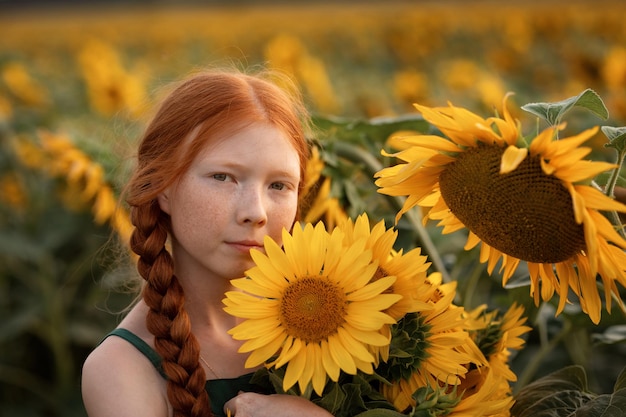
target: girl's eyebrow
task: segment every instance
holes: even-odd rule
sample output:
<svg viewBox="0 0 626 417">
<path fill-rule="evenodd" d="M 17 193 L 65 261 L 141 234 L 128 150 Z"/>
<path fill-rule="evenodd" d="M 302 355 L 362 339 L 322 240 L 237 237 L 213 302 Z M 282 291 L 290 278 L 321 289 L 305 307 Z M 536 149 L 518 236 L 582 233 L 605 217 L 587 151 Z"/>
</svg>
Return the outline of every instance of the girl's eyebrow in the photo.
<svg viewBox="0 0 626 417">
<path fill-rule="evenodd" d="M 214 160 L 209 163 L 220 168 L 229 168 L 242 170 L 251 170 L 251 168 L 246 164 L 241 163 L 237 161 L 230 161 Z M 296 174 L 284 169 L 277 167 L 269 171 L 271 175 L 292 178 L 299 179 L 300 175 L 300 171 Z"/>
</svg>

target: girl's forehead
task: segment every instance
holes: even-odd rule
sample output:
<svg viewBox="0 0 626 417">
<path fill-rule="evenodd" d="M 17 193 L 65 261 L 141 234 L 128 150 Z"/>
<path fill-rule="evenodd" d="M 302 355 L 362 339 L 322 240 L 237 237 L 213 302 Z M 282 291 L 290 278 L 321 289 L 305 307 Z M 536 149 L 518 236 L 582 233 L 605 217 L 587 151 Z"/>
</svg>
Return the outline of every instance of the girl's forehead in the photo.
<svg viewBox="0 0 626 417">
<path fill-rule="evenodd" d="M 292 159 L 299 167 L 299 154 L 292 139 L 282 130 L 274 125 L 263 123 L 256 123 L 216 135 L 208 140 L 196 156 L 196 160 L 201 159 L 247 159 L 251 162 L 260 162 L 261 158 L 275 160 L 278 164 L 282 158 L 282 164 L 292 164 Z"/>
</svg>

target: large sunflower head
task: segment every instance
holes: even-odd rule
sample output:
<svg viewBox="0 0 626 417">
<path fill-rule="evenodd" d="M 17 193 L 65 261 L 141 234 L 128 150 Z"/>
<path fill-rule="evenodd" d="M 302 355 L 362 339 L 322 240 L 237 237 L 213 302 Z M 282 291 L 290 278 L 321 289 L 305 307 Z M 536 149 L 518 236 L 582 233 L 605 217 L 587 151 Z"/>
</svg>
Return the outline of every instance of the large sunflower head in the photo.
<svg viewBox="0 0 626 417">
<path fill-rule="evenodd" d="M 393 155 L 405 162 L 377 172 L 376 183 L 383 194 L 408 197 L 397 218 L 413 207 L 420 206 L 429 211 L 424 219 L 438 220 L 444 234 L 468 228 L 467 250 L 481 243 L 480 261 L 487 263 L 490 274 L 500 259 L 504 285 L 512 275 L 522 260 L 528 263 L 531 280 L 531 293 L 536 301 L 550 299 L 555 292 L 561 297 L 557 313 L 564 308 L 569 290 L 578 296 L 582 308 L 596 324 L 600 319 L 601 303 L 596 284 L 596 275 L 600 273 L 605 289 L 606 308 L 610 313 L 612 296 L 623 306 L 616 283 L 626 286 L 626 252 L 626 240 L 622 239 L 600 211 L 610 210 L 626 212 L 626 206 L 606 196 L 588 184 L 598 174 L 612 168 L 613 164 L 583 160 L 591 149 L 578 146 L 596 134 L 596 127 L 569 138 L 555 140 L 558 127 L 546 129 L 533 139 L 528 147 L 524 145 L 517 125 L 504 104 L 504 118 L 495 117 L 484 119 L 466 110 L 451 106 L 443 108 L 416 107 L 430 123 L 438 127 L 445 136 L 420 135 L 404 138 L 409 147 Z"/>
<path fill-rule="evenodd" d="M 328 233 L 321 222 L 314 226 L 294 227 L 293 234 L 283 231 L 283 249 L 267 236 L 264 243 L 265 253 L 250 251 L 256 266 L 246 272 L 246 277 L 231 281 L 234 286 L 242 291 L 227 291 L 224 302 L 228 313 L 246 320 L 229 331 L 236 340 L 245 340 L 239 352 L 250 352 L 245 366 L 253 367 L 272 360 L 268 365 L 278 368 L 286 365 L 283 387 L 286 391 L 297 383 L 303 393 L 311 383 L 316 393 L 321 394 L 328 377 L 337 382 L 341 371 L 354 375 L 358 370 L 371 374 L 376 360 L 369 349 L 370 345 L 381 346 L 389 342 L 380 332 L 381 327 L 396 322 L 385 310 L 400 299 L 400 295 L 384 293 L 396 281 L 394 276 L 371 280 L 379 265 L 372 258 L 372 252 L 366 248 L 366 239 L 360 239 L 347 246 L 344 234 L 340 229 L 334 229 L 332 233 Z"/>
</svg>

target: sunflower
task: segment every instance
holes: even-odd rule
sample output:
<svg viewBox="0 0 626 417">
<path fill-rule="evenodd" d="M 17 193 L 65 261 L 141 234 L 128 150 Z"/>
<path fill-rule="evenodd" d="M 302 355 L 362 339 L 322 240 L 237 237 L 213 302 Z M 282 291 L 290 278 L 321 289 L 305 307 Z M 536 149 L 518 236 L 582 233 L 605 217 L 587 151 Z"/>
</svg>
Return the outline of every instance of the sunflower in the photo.
<svg viewBox="0 0 626 417">
<path fill-rule="evenodd" d="M 384 220 L 380 221 L 371 228 L 367 213 L 362 213 L 354 222 L 349 218 L 340 226 L 346 235 L 346 243 L 350 244 L 362 238 L 366 239 L 366 248 L 372 250 L 374 260 L 378 261 L 378 267 L 373 279 L 389 276 L 395 276 L 396 280 L 390 288 L 389 292 L 401 295 L 402 299 L 385 311 L 397 321 L 407 313 L 431 308 L 427 302 L 430 290 L 434 291 L 434 287 L 427 281 L 427 272 L 430 262 L 426 262 L 427 257 L 421 254 L 421 248 L 417 247 L 405 253 L 394 249 L 398 232 L 392 228 L 386 229 Z"/>
<path fill-rule="evenodd" d="M 429 282 L 438 288 L 433 294 L 431 300 L 432 308 L 421 312 L 408 314 L 392 327 L 392 338 L 389 361 L 380 365 L 376 372 L 390 381 L 392 385 L 381 385 L 381 393 L 401 412 L 416 404 L 413 395 L 418 389 L 428 387 L 437 387 L 441 385 L 459 385 L 468 370 L 467 365 L 472 363 L 481 366 L 486 365 L 486 360 L 471 338 L 469 331 L 469 322 L 462 307 L 453 305 L 453 300 L 456 294 L 456 282 L 441 284 L 439 273 L 429 275 Z"/>
<path fill-rule="evenodd" d="M 423 221 L 438 220 L 444 234 L 465 228 L 469 230 L 466 251 L 481 243 L 480 262 L 487 263 L 490 274 L 500 259 L 504 286 L 522 261 L 527 262 L 531 281 L 530 292 L 536 304 L 551 299 L 555 292 L 560 296 L 557 315 L 564 309 L 569 289 L 579 298 L 581 307 L 594 323 L 599 323 L 602 307 L 595 276 L 600 275 L 605 290 L 606 310 L 611 313 L 611 296 L 624 308 L 616 283 L 626 286 L 626 242 L 599 211 L 626 211 L 626 206 L 606 196 L 587 183 L 598 174 L 616 166 L 608 163 L 583 160 L 591 149 L 579 146 L 597 132 L 597 127 L 565 139 L 554 140 L 557 130 L 564 126 L 548 128 L 535 137 L 527 148 L 523 143 L 518 126 L 507 110 L 505 97 L 503 118 L 495 117 L 484 119 L 464 109 L 455 107 L 433 108 L 416 105 L 426 120 L 438 127 L 446 137 L 423 135 L 404 138 L 411 147 L 389 156 L 395 156 L 405 162 L 379 171 L 376 175 L 380 193 L 396 196 L 408 196 L 396 220 L 413 207 L 420 206 L 429 210 Z"/>
<path fill-rule="evenodd" d="M 510 410 L 514 402 L 512 394 L 511 388 L 506 378 L 498 374 L 496 370 L 489 367 L 483 367 L 470 370 L 463 379 L 460 385 L 456 387 L 456 391 L 462 393 L 462 397 L 447 416 L 454 417 L 494 417 L 499 416 L 506 417 L 510 417 Z"/>
<path fill-rule="evenodd" d="M 468 314 L 469 319 L 474 322 L 476 330 L 472 332 L 475 341 L 487 359 L 490 368 L 494 369 L 495 373 L 509 381 L 516 381 L 517 377 L 508 366 L 509 359 L 513 350 L 521 350 L 525 343 L 521 336 L 530 331 L 531 327 L 525 325 L 526 319 L 523 315 L 524 311 L 523 307 L 514 302 L 506 313 L 502 314 L 497 310 L 486 312 L 486 305 L 480 306 Z"/>
<path fill-rule="evenodd" d="M 393 249 L 399 232 L 392 229 L 386 229 L 384 219 L 371 227 L 367 213 L 362 213 L 354 222 L 349 218 L 339 227 L 345 232 L 345 243 L 349 245 L 361 239 L 366 239 L 366 248 L 372 250 L 374 260 L 378 261 L 378 267 L 374 275 L 373 280 L 388 276 L 395 276 L 396 280 L 386 293 L 399 294 L 402 298 L 384 311 L 396 320 L 400 319 L 410 312 L 421 311 L 432 308 L 427 302 L 431 294 L 436 290 L 427 280 L 427 271 L 430 264 L 426 256 L 422 255 L 419 247 L 413 249 L 406 253 Z M 389 357 L 389 344 L 382 346 L 370 346 L 372 353 L 377 360 L 375 366 L 379 364 L 378 360 L 387 361 Z M 389 325 L 385 325 L 381 329 L 382 334 L 389 339 L 391 338 L 391 329 Z"/>
<path fill-rule="evenodd" d="M 283 387 L 286 391 L 297 383 L 303 394 L 310 385 L 321 396 L 328 377 L 337 382 L 341 371 L 354 375 L 359 370 L 371 375 L 375 359 L 369 349 L 369 345 L 380 346 L 388 343 L 388 339 L 381 335 L 380 328 L 396 321 L 384 311 L 400 299 L 401 295 L 384 293 L 395 281 L 395 277 L 390 276 L 371 281 L 379 263 L 372 260 L 372 251 L 365 248 L 365 238 L 346 246 L 344 233 L 336 228 L 329 234 L 320 221 L 315 227 L 309 223 L 302 227 L 294 227 L 293 234 L 283 231 L 283 249 L 269 237 L 264 240 L 265 254 L 252 250 L 251 255 L 256 265 L 245 273 L 247 277 L 233 280 L 231 284 L 242 291 L 228 291 L 224 300 L 226 312 L 246 320 L 229 331 L 236 340 L 245 340 L 239 352 L 250 352 L 245 366 L 255 367 L 266 362 L 277 369 L 286 365 Z"/>
<path fill-rule="evenodd" d="M 346 221 L 348 217 L 337 198 L 331 196 L 331 178 L 322 176 L 322 172 L 325 165 L 320 156 L 318 147 L 312 147 L 311 156 L 307 162 L 306 170 L 303 189 L 300 195 L 300 206 L 303 213 L 303 223 L 314 223 L 320 220 L 323 220 L 329 230 L 335 227 L 340 223 Z"/>
</svg>

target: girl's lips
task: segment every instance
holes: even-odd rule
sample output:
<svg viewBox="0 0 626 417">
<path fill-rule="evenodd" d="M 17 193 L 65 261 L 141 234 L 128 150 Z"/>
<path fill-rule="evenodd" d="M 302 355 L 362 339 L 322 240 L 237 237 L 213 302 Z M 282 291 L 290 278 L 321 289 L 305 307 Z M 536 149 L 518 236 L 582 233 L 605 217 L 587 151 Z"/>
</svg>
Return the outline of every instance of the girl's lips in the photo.
<svg viewBox="0 0 626 417">
<path fill-rule="evenodd" d="M 261 250 L 263 249 L 263 245 L 253 241 L 239 241 L 235 242 L 228 242 L 229 245 L 234 248 L 242 252 L 248 253 L 252 249 L 256 249 Z"/>
</svg>

